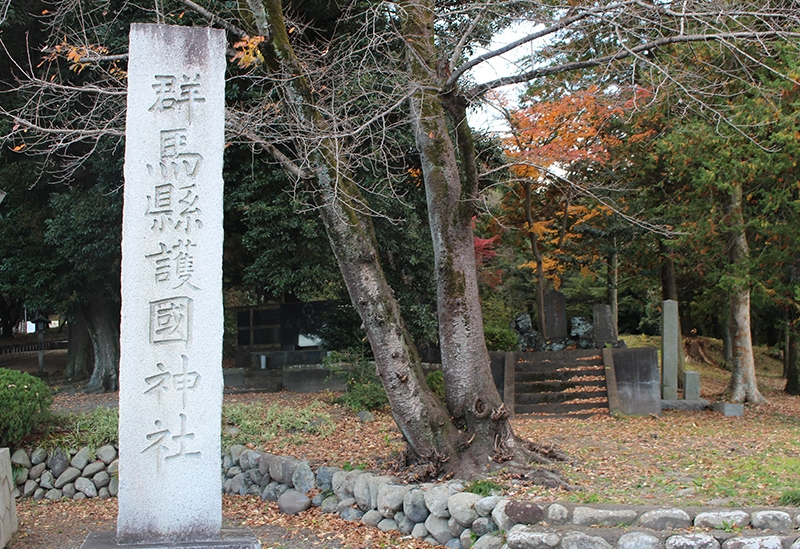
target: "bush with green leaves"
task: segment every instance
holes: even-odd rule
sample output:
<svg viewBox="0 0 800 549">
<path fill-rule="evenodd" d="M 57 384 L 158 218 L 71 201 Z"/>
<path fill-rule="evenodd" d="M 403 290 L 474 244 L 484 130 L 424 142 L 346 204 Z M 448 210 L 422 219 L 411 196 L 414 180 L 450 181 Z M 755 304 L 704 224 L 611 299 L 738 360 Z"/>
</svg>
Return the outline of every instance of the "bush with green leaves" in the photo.
<svg viewBox="0 0 800 549">
<path fill-rule="evenodd" d="M 384 409 L 388 407 L 388 398 L 381 381 L 377 375 L 375 364 L 363 355 L 352 351 L 334 352 L 328 354 L 324 360 L 324 364 L 332 374 L 342 379 L 345 383 L 347 390 L 345 394 L 335 399 L 335 403 L 341 404 L 355 411 Z"/>
<path fill-rule="evenodd" d="M 49 389 L 41 380 L 24 372 L 0 368 L 0 447 L 15 446 L 43 422 L 47 420 L 52 399 Z"/>
</svg>

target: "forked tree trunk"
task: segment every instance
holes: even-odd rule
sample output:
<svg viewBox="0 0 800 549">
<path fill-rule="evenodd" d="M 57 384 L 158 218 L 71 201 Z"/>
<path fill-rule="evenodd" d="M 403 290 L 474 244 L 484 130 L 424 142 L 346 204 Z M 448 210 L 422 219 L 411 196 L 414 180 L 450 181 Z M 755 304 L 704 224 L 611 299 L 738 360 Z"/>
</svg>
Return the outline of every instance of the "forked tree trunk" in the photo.
<svg viewBox="0 0 800 549">
<path fill-rule="evenodd" d="M 119 301 L 108 298 L 94 298 L 82 306 L 89 334 L 91 338 L 94 355 L 94 366 L 91 377 L 84 388 L 84 392 L 91 392 L 114 391 L 118 389 L 120 322 L 120 312 Z"/>
<path fill-rule="evenodd" d="M 733 275 L 734 281 L 730 290 L 729 300 L 730 304 L 728 324 L 731 336 L 732 364 L 731 380 L 729 386 L 730 398 L 732 402 L 749 402 L 758 404 L 765 403 L 766 399 L 760 393 L 757 386 L 751 335 L 750 310 L 750 291 L 747 273 L 748 269 L 749 254 L 742 208 L 742 186 L 735 182 L 728 198 L 727 211 L 731 228 L 728 241 L 728 259 Z"/>
<path fill-rule="evenodd" d="M 414 91 L 411 101 L 411 114 L 415 140 L 420 156 L 425 185 L 430 228 L 434 247 L 440 341 L 446 397 L 449 410 L 472 444 L 459 455 L 459 471 L 464 477 L 485 466 L 487 457 L 509 457 L 519 449 L 508 419 L 508 415 L 492 379 L 488 352 L 485 343 L 479 298 L 471 222 L 477 190 L 477 173 L 472 136 L 465 117 L 465 105 L 455 96 L 444 98 L 436 91 L 438 83 L 434 77 L 437 61 L 433 35 L 434 23 L 434 6 L 431 0 L 401 1 L 400 5 L 403 16 L 402 30 L 408 50 L 406 57 L 410 81 Z M 456 145 L 449 134 L 451 126 L 456 134 L 461 163 L 457 159 Z M 452 125 L 448 125 L 446 108 L 450 111 Z"/>
<path fill-rule="evenodd" d="M 68 324 L 68 349 L 67 356 L 66 377 L 71 380 L 82 380 L 89 376 L 90 369 L 93 369 L 94 364 L 93 359 L 94 359 L 92 342 L 84 315 L 80 307 L 75 307 L 75 311 L 73 317 Z"/>
<path fill-rule="evenodd" d="M 417 350 L 404 325 L 398 304 L 382 270 L 379 260 L 374 229 L 371 219 L 357 211 L 353 204 L 361 196 L 358 187 L 348 174 L 345 160 L 338 157 L 334 145 L 323 141 L 322 146 L 316 148 L 308 160 L 311 166 L 316 187 L 315 199 L 331 245 L 353 304 L 360 316 L 373 352 L 378 372 L 385 388 L 394 418 L 416 458 L 431 465 L 430 474 L 436 475 L 445 463 L 456 462 L 459 434 L 443 404 L 426 385 Z M 319 128 L 324 136 L 326 122 L 315 106 L 314 96 L 303 74 L 303 70 L 291 47 L 287 33 L 280 0 L 248 0 L 260 32 L 270 38 L 270 51 L 266 52 L 272 69 L 294 75 L 286 80 L 286 100 L 292 104 L 306 126 Z"/>
<path fill-rule="evenodd" d="M 542 337 L 546 339 L 550 337 L 550 329 L 546 324 L 546 320 L 544 300 L 546 281 L 544 274 L 542 253 L 539 247 L 538 237 L 533 228 L 531 185 L 530 181 L 527 180 L 523 182 L 523 188 L 525 204 L 526 223 L 528 224 L 528 234 L 532 253 L 534 257 L 536 268 L 536 287 L 537 327 Z"/>
</svg>

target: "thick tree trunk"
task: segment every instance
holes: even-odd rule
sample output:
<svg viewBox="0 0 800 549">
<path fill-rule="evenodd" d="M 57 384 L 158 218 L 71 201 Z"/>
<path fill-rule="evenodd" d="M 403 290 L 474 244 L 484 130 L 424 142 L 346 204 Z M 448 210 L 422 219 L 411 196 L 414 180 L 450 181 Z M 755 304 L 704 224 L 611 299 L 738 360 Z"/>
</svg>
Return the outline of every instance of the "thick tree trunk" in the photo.
<svg viewBox="0 0 800 549">
<path fill-rule="evenodd" d="M 613 323 L 614 323 L 615 333 L 619 334 L 618 315 L 618 310 L 619 304 L 618 295 L 619 273 L 619 253 L 616 251 L 617 243 L 615 236 L 613 241 L 614 249 L 607 261 L 607 287 L 608 285 L 607 296 L 608 302 L 610 303 Z"/>
<path fill-rule="evenodd" d="M 471 446 L 460 454 L 458 469 L 463 477 L 482 469 L 488 457 L 507 458 L 518 450 L 505 408 L 492 379 L 489 356 L 485 343 L 479 298 L 471 222 L 477 190 L 477 174 L 472 136 L 466 122 L 465 105 L 453 94 L 446 98 L 435 91 L 438 83 L 432 75 L 436 73 L 437 61 L 433 36 L 433 3 L 429 0 L 418 2 L 402 1 L 400 5 L 404 17 L 402 31 L 409 51 L 406 56 L 410 80 L 415 92 L 411 100 L 411 111 L 415 140 L 420 156 L 426 191 L 430 227 L 434 246 L 438 312 L 442 363 L 448 408 L 471 442 Z M 450 111 L 460 153 L 460 166 L 446 117 L 446 107 Z"/>
<path fill-rule="evenodd" d="M 749 247 L 747 243 L 742 206 L 742 186 L 734 182 L 729 198 L 727 210 L 731 227 L 728 242 L 728 259 L 733 275 L 733 282 L 729 297 L 730 304 L 728 324 L 731 336 L 732 360 L 732 371 L 729 387 L 731 402 L 749 402 L 758 404 L 765 403 L 766 399 L 760 393 L 757 386 L 751 335 L 750 308 L 750 292 L 748 278 Z"/>
<path fill-rule="evenodd" d="M 92 341 L 94 357 L 94 366 L 91 377 L 84 388 L 84 392 L 101 392 L 105 390 L 114 391 L 118 389 L 119 349 L 120 327 L 120 311 L 119 302 L 113 299 L 98 297 L 85 304 L 81 304 L 86 321 L 87 328 Z"/>
<path fill-rule="evenodd" d="M 315 198 L 333 250 L 353 304 L 360 316 L 374 355 L 378 372 L 385 388 L 394 418 L 415 457 L 429 465 L 426 474 L 435 476 L 458 452 L 459 434 L 443 404 L 427 387 L 416 349 L 404 325 L 398 304 L 386 280 L 378 258 L 374 228 L 370 219 L 357 211 L 353 203 L 360 198 L 360 191 L 348 174 L 345 161 L 338 157 L 334 145 L 323 140 L 322 145 L 314 150 L 309 159 L 316 188 Z M 303 75 L 303 70 L 292 49 L 286 31 L 280 0 L 248 0 L 261 34 L 270 37 L 270 65 L 273 70 L 280 69 L 293 75 L 293 79 L 287 79 L 286 99 L 295 107 L 304 124 L 319 128 L 321 134 L 325 135 L 325 120 L 315 107 L 313 93 Z"/>
<path fill-rule="evenodd" d="M 22 319 L 23 301 L 7 297 L 0 294 L 0 337 L 9 338 L 13 338 L 13 329 Z"/>
<path fill-rule="evenodd" d="M 68 324 L 68 349 L 67 356 L 66 377 L 71 380 L 82 380 L 89 376 L 90 369 L 93 369 L 94 363 L 93 345 L 82 309 L 76 306 L 73 317 Z"/>
</svg>

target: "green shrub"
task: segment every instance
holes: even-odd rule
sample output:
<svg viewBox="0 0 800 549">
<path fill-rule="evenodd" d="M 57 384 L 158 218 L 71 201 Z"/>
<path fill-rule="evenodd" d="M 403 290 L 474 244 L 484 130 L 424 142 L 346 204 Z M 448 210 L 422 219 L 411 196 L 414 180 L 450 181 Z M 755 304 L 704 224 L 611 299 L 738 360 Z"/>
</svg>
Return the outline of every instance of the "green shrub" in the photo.
<svg viewBox="0 0 800 549">
<path fill-rule="evenodd" d="M 484 329 L 485 342 L 489 351 L 512 351 L 517 350 L 518 342 L 517 336 L 510 328 L 486 325 Z"/>
<path fill-rule="evenodd" d="M 49 389 L 41 380 L 26 373 L 0 368 L 0 447 L 15 446 L 49 417 L 49 407 L 52 401 Z"/>
<path fill-rule="evenodd" d="M 442 370 L 435 370 L 426 375 L 426 382 L 429 388 L 444 402 L 446 402 L 445 388 Z"/>
<path fill-rule="evenodd" d="M 506 488 L 505 486 L 496 482 L 489 480 L 479 480 L 472 483 L 465 488 L 465 492 L 476 494 L 484 497 L 496 494 L 500 494 L 504 492 Z"/>
<path fill-rule="evenodd" d="M 374 363 L 366 359 L 363 355 L 352 352 L 330 352 L 324 361 L 331 374 L 341 378 L 345 383 L 347 390 L 345 394 L 333 401 L 343 405 L 354 411 L 384 409 L 388 407 L 388 399 L 380 378 L 376 375 Z"/>
<path fill-rule="evenodd" d="M 49 449 L 58 447 L 65 448 L 76 448 L 89 447 L 92 451 L 108 444 L 116 444 L 118 440 L 118 409 L 99 406 L 91 411 L 79 413 L 61 413 L 53 415 L 52 420 L 54 430 L 43 438 L 39 444 L 43 447 Z"/>
</svg>

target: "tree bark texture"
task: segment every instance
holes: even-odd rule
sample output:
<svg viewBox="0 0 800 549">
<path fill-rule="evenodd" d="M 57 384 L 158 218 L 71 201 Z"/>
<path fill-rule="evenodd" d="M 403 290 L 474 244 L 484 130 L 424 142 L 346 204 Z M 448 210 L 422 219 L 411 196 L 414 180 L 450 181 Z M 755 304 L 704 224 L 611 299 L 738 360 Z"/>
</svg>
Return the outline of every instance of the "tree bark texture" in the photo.
<svg viewBox="0 0 800 549">
<path fill-rule="evenodd" d="M 458 424 L 465 430 L 471 441 L 471 447 L 461 455 L 462 466 L 466 468 L 471 460 L 486 463 L 486 456 L 510 453 L 515 449 L 515 442 L 506 411 L 492 380 L 489 355 L 485 344 L 478 290 L 472 224 L 477 178 L 473 179 L 471 164 L 474 159 L 464 147 L 469 148 L 472 136 L 464 118 L 454 118 L 448 126 L 446 99 L 450 105 L 450 114 L 463 112 L 456 97 L 443 98 L 436 90 L 444 80 L 434 77 L 438 65 L 434 42 L 434 7 L 432 2 L 425 0 L 419 2 L 400 2 L 404 16 L 402 30 L 408 50 L 406 58 L 412 91 L 411 112 L 415 140 L 420 156 L 426 191 L 429 220 L 434 249 L 440 343 L 448 409 Z M 463 175 L 457 157 L 457 146 L 462 150 Z M 459 141 L 457 145 L 449 133 L 452 126 Z"/>
<path fill-rule="evenodd" d="M 82 305 L 88 331 L 91 338 L 94 356 L 94 367 L 90 378 L 83 390 L 90 392 L 114 391 L 118 389 L 120 322 L 120 308 L 119 301 L 109 298 L 97 297 Z"/>
<path fill-rule="evenodd" d="M 312 168 L 315 187 L 315 199 L 332 248 L 353 304 L 360 316 L 373 352 L 378 372 L 387 393 L 394 419 L 416 457 L 441 465 L 457 454 L 458 431 L 452 423 L 445 407 L 427 386 L 415 346 L 404 325 L 399 306 L 385 277 L 378 256 L 374 228 L 370 218 L 358 212 L 352 201 L 361 195 L 357 186 L 348 174 L 345 161 L 337 157 L 334 146 L 323 141 L 308 160 Z M 286 33 L 280 0 L 264 0 L 264 20 L 255 19 L 263 35 L 269 36 L 276 63 L 271 64 L 296 76 L 286 82 L 286 99 L 299 108 L 306 124 L 325 130 L 325 119 L 315 108 L 313 94 L 303 75 L 301 65 L 295 56 Z"/>
<path fill-rule="evenodd" d="M 785 392 L 792 395 L 800 395 L 800 361 L 798 361 L 798 338 L 797 328 L 789 328 L 789 334 L 788 343 L 786 351 L 787 363 Z"/>
<path fill-rule="evenodd" d="M 86 320 L 80 307 L 76 307 L 73 317 L 68 324 L 68 349 L 67 356 L 66 377 L 71 380 L 81 380 L 87 378 L 94 365 L 94 360 L 92 340 L 89 333 Z"/>
<path fill-rule="evenodd" d="M 742 185 L 734 182 L 728 199 L 727 210 L 731 227 L 728 240 L 728 259 L 733 275 L 733 281 L 729 297 L 730 305 L 728 323 L 731 336 L 732 362 L 732 371 L 729 387 L 731 402 L 749 402 L 758 404 L 766 402 L 757 387 L 751 332 L 750 311 L 750 292 L 747 274 L 749 257 L 749 249 L 746 237 L 742 205 Z"/>
</svg>

